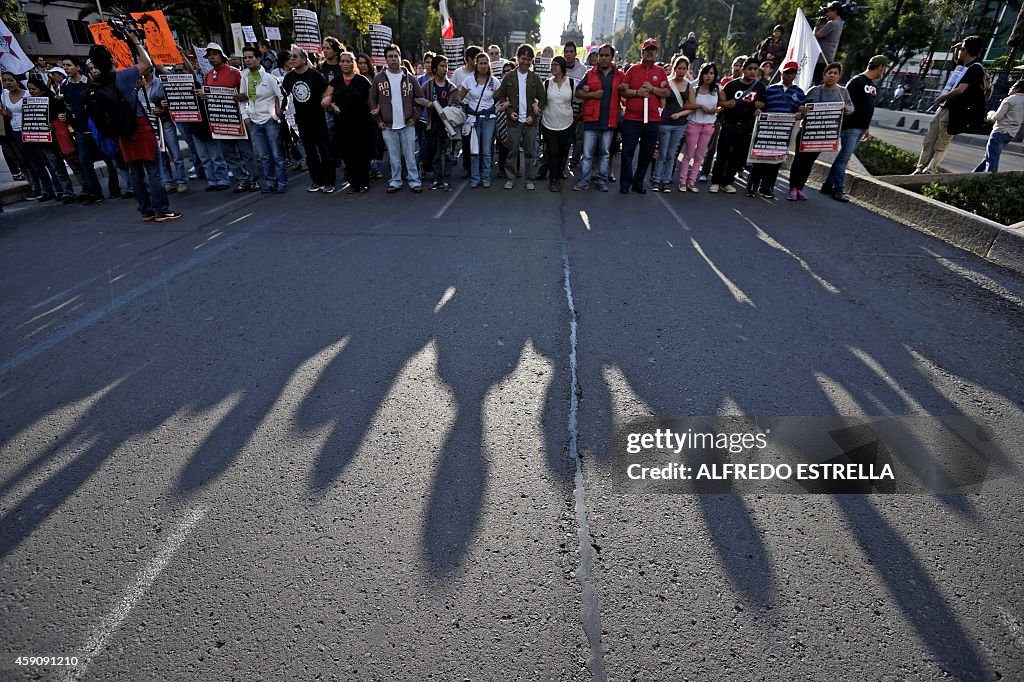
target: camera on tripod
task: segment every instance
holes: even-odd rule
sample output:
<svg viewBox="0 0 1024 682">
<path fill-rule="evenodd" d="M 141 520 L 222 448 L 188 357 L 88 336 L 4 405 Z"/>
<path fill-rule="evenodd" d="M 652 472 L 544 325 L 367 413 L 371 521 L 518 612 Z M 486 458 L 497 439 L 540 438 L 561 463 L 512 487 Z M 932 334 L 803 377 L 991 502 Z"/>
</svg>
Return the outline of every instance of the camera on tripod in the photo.
<svg viewBox="0 0 1024 682">
<path fill-rule="evenodd" d="M 853 0 L 848 0 L 843 3 L 836 1 L 820 6 L 814 18 L 815 21 L 827 19 L 827 12 L 832 9 L 839 14 L 840 18 L 846 21 L 859 16 L 870 8 L 868 6 L 859 4 Z"/>
<path fill-rule="evenodd" d="M 140 41 L 144 41 L 145 37 L 145 31 L 132 16 L 125 15 L 120 16 L 111 16 L 107 21 L 108 26 L 112 29 L 112 35 L 119 40 L 127 41 L 129 34 L 134 34 Z"/>
</svg>

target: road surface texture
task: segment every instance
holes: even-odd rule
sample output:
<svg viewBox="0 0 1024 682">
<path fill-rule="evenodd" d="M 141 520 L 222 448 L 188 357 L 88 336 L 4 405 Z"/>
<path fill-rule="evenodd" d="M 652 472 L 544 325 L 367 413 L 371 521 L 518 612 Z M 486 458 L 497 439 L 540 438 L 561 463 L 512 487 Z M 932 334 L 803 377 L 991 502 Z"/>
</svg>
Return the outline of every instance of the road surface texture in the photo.
<svg viewBox="0 0 1024 682">
<path fill-rule="evenodd" d="M 21 204 L 0 217 L 0 350 L 0 678 L 120 680 L 1010 680 L 1024 677 L 1024 580 L 1021 533 L 1024 280 L 896 223 L 817 195 L 801 204 L 710 194 L 631 195 L 491 189 L 422 194 L 306 195 L 299 177 L 288 196 L 193 194 L 173 199 L 182 221 L 143 225 L 127 200 L 86 209 Z M 981 491 L 935 495 L 621 495 L 614 490 L 610 457 L 613 426 L 637 415 L 967 415 L 995 425 L 996 460 Z M 21 656 L 75 656 L 77 667 L 17 664 Z"/>
</svg>

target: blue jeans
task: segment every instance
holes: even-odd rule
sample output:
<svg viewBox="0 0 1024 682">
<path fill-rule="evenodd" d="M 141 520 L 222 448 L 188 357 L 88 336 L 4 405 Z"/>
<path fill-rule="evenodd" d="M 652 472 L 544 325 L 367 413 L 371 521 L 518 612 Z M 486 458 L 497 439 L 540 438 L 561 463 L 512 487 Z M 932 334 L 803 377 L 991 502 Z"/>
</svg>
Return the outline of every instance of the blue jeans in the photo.
<svg viewBox="0 0 1024 682">
<path fill-rule="evenodd" d="M 496 122 L 496 116 L 486 116 L 476 118 L 471 135 L 478 135 L 480 153 L 471 155 L 470 164 L 471 181 L 475 183 L 490 182 Z"/>
<path fill-rule="evenodd" d="M 94 197 L 103 198 L 100 182 L 94 167 L 95 162 L 100 159 L 100 153 L 91 134 L 75 132 L 74 137 L 81 169 L 83 192 Z"/>
<path fill-rule="evenodd" d="M 248 139 L 213 140 L 217 150 L 217 154 L 233 175 L 235 180 L 240 183 L 254 183 L 258 181 L 258 175 L 252 153 L 252 145 Z"/>
<path fill-rule="evenodd" d="M 844 192 L 844 185 L 846 168 L 859 143 L 865 132 L 865 129 L 846 129 L 841 131 L 840 138 L 840 149 L 833 163 L 825 183 L 826 188 L 831 187 L 835 193 Z"/>
<path fill-rule="evenodd" d="M 613 132 L 610 128 L 605 130 L 584 130 L 583 136 L 583 154 L 580 169 L 581 175 L 577 184 L 581 186 L 589 186 L 593 169 L 593 163 L 596 151 L 598 161 L 596 174 L 594 178 L 595 182 L 602 183 L 607 182 L 610 150 Z"/>
<path fill-rule="evenodd" d="M 1011 140 L 1011 136 L 1007 133 L 999 132 L 992 132 L 989 137 L 986 148 L 986 153 L 984 158 L 980 164 L 974 169 L 974 172 L 997 172 L 1000 158 L 1003 150 Z"/>
<path fill-rule="evenodd" d="M 621 124 L 622 152 L 620 166 L 620 187 L 625 188 L 632 186 L 642 186 L 653 157 L 654 150 L 657 142 L 660 127 L 658 122 L 650 122 L 646 124 L 639 121 L 623 120 Z M 639 144 L 635 171 L 633 165 L 633 157 Z"/>
<path fill-rule="evenodd" d="M 144 216 L 165 213 L 170 210 L 168 197 L 163 185 L 159 160 L 152 161 L 134 161 L 129 164 L 129 171 L 132 187 L 139 211 Z"/>
<path fill-rule="evenodd" d="M 160 120 L 167 151 L 160 154 L 161 158 L 161 168 L 164 185 L 187 185 L 188 179 L 184 159 L 181 152 L 177 126 L 170 118 Z"/>
<path fill-rule="evenodd" d="M 220 152 L 217 140 L 203 138 L 193 134 L 192 139 L 197 151 L 199 162 L 203 165 L 208 186 L 228 187 L 230 183 L 227 164 Z"/>
<path fill-rule="evenodd" d="M 656 184 L 668 184 L 673 182 L 674 168 L 679 146 L 686 129 L 686 125 L 676 125 L 660 124 L 659 129 L 658 144 L 659 156 L 655 166 L 652 181 Z"/>
<path fill-rule="evenodd" d="M 282 145 L 280 123 L 272 120 L 265 123 L 254 123 L 250 130 L 254 151 L 262 166 L 262 189 L 267 192 L 276 188 L 280 191 L 287 189 L 287 164 Z"/>
<path fill-rule="evenodd" d="M 416 155 L 416 127 L 407 125 L 400 129 L 386 129 L 382 131 L 389 158 L 389 163 L 391 170 L 390 187 L 402 187 L 402 168 L 404 159 L 410 187 L 417 188 L 421 186 Z"/>
</svg>

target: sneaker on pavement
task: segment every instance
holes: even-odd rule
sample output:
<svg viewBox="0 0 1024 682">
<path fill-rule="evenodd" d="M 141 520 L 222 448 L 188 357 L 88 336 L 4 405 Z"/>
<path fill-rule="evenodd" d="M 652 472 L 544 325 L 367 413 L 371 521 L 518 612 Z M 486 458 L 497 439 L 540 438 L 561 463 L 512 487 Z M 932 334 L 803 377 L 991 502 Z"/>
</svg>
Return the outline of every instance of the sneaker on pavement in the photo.
<svg viewBox="0 0 1024 682">
<path fill-rule="evenodd" d="M 486 189 L 491 187 L 491 182 L 489 181 L 483 181 L 481 184 L 482 187 Z M 450 190 L 450 185 L 449 188 Z"/>
<path fill-rule="evenodd" d="M 790 189 L 786 197 L 788 201 L 798 201 L 799 197 L 798 196 L 798 191 L 795 189 Z"/>
<path fill-rule="evenodd" d="M 323 187 L 322 192 L 324 194 L 331 194 L 335 193 L 336 189 L 336 187 L 332 185 L 328 185 L 328 186 Z"/>
<path fill-rule="evenodd" d="M 181 184 L 177 185 L 177 193 L 187 193 L 189 188 L 187 184 Z"/>
<path fill-rule="evenodd" d="M 698 193 L 700 192 L 699 188 L 696 185 L 692 184 L 688 186 L 688 190 L 693 193 Z"/>
<path fill-rule="evenodd" d="M 513 189 L 515 184 L 513 180 L 509 179 L 504 184 L 504 189 L 509 190 Z"/>
<path fill-rule="evenodd" d="M 163 213 L 158 214 L 154 217 L 156 222 L 163 222 L 175 220 L 183 216 L 178 212 L 168 211 Z"/>
<path fill-rule="evenodd" d="M 700 174 L 698 178 L 698 182 L 708 182 L 708 176 L 704 174 Z"/>
<path fill-rule="evenodd" d="M 797 192 L 798 199 L 801 201 L 807 201 L 808 199 L 807 195 L 803 189 L 798 189 Z"/>
<path fill-rule="evenodd" d="M 846 196 L 844 192 L 839 191 L 832 195 L 833 199 L 842 203 L 849 203 L 850 199 Z"/>
<path fill-rule="evenodd" d="M 578 182 L 573 187 L 573 191 L 584 191 L 588 189 L 588 183 Z"/>
<path fill-rule="evenodd" d="M 736 189 L 733 185 L 729 184 L 722 186 L 721 190 L 725 193 L 732 194 L 736 193 Z"/>
<path fill-rule="evenodd" d="M 535 189 L 535 185 L 533 181 L 528 180 L 525 184 L 525 189 L 527 190 L 531 190 L 531 191 Z"/>
<path fill-rule="evenodd" d="M 603 192 L 608 192 L 609 188 L 607 184 L 602 182 L 596 182 L 595 185 L 598 191 Z"/>
<path fill-rule="evenodd" d="M 720 189 L 720 186 L 716 184 L 712 184 L 709 188 L 708 192 L 711 193 L 718 193 Z"/>
<path fill-rule="evenodd" d="M 311 193 L 323 191 L 324 187 L 316 184 L 312 184 L 306 191 Z"/>
</svg>

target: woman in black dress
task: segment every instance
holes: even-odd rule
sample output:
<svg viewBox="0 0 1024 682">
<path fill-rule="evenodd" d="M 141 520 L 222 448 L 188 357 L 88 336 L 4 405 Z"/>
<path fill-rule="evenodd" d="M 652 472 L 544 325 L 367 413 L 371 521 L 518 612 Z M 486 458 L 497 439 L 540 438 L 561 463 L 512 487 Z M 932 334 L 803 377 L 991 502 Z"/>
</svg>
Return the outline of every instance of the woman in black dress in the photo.
<svg viewBox="0 0 1024 682">
<path fill-rule="evenodd" d="M 342 52 L 339 59 L 341 74 L 332 81 L 325 92 L 322 103 L 326 110 L 334 113 L 339 157 L 345 162 L 347 179 L 349 183 L 348 194 L 369 191 L 369 176 L 374 126 L 369 106 L 370 81 L 356 70 L 354 55 L 350 52 Z"/>
</svg>

